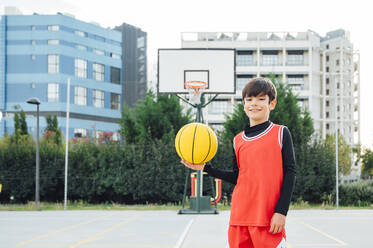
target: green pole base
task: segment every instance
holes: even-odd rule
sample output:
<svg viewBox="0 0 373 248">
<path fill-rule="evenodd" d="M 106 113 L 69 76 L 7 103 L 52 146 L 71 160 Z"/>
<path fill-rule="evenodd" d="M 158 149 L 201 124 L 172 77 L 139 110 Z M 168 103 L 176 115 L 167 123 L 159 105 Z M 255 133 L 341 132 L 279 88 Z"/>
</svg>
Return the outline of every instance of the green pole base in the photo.
<svg viewBox="0 0 373 248">
<path fill-rule="evenodd" d="M 190 209 L 183 209 L 179 210 L 179 214 L 218 214 L 218 210 L 216 208 L 212 208 L 211 203 L 211 197 L 207 196 L 201 196 L 199 200 L 199 208 L 198 210 L 197 201 L 197 197 L 190 197 Z"/>
</svg>

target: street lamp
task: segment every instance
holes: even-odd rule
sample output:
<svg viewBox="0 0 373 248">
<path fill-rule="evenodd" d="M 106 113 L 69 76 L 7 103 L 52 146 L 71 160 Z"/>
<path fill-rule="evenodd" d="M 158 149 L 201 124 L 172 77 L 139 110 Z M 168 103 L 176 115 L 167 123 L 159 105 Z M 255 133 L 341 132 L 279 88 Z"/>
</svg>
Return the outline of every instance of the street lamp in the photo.
<svg viewBox="0 0 373 248">
<path fill-rule="evenodd" d="M 33 97 L 29 99 L 28 98 L 27 103 L 37 105 L 37 121 L 36 140 L 36 166 L 35 185 L 35 196 L 36 210 L 39 210 L 39 167 L 39 107 L 40 103 L 41 103 L 39 99 L 35 97 Z"/>
</svg>

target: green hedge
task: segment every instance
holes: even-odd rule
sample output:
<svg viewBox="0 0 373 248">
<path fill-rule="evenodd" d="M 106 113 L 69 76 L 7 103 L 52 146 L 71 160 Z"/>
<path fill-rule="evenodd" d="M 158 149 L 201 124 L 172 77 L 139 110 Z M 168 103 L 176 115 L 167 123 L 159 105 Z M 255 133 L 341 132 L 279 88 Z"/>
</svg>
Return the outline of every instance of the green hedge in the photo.
<svg viewBox="0 0 373 248">
<path fill-rule="evenodd" d="M 153 143 L 133 145 L 122 147 L 115 143 L 105 145 L 88 142 L 79 142 L 72 145 L 69 152 L 68 195 L 69 200 L 81 200 L 93 203 L 105 202 L 134 203 L 143 203 L 150 202 L 159 203 L 180 202 L 183 195 L 186 169 L 182 166 L 172 144 Z M 0 182 L 3 186 L 0 196 L 0 203 L 23 203 L 34 200 L 35 184 L 35 146 L 32 142 L 27 144 L 17 144 L 2 145 L 0 152 Z M 63 147 L 50 144 L 41 144 L 40 149 L 40 200 L 50 202 L 63 201 L 64 187 L 64 175 L 65 157 Z M 187 192 L 190 193 L 190 184 Z"/>
<path fill-rule="evenodd" d="M 68 199 L 74 201 L 84 201 L 90 203 L 100 203 L 111 202 L 131 204 L 152 203 L 181 203 L 183 195 L 185 179 L 187 170 L 181 163 L 172 143 L 165 144 L 160 141 L 150 141 L 121 147 L 118 143 L 100 144 L 82 141 L 72 144 L 69 151 Z M 34 200 L 35 186 L 35 143 L 31 141 L 14 144 L 10 142 L 0 141 L 0 182 L 3 186 L 0 198 L 0 203 L 23 203 Z M 308 147 L 296 148 L 297 164 L 297 179 L 293 199 L 302 199 L 311 203 L 319 203 L 324 201 L 325 196 L 332 195 L 334 191 L 335 173 L 333 157 L 326 152 L 322 144 L 316 142 Z M 64 170 L 65 158 L 63 146 L 42 142 L 40 149 L 40 200 L 46 202 L 62 202 L 64 191 Z M 341 204 L 348 205 L 369 204 L 373 203 L 373 183 L 370 181 L 341 186 L 340 193 Z M 219 151 L 211 162 L 212 166 L 226 170 L 232 170 L 233 149 L 231 144 L 219 144 Z M 212 195 L 211 180 L 208 176 L 204 179 L 204 195 Z M 233 190 L 233 185 L 223 181 L 223 194 L 229 198 Z M 188 177 L 188 184 L 187 195 L 190 195 L 190 177 Z"/>
<path fill-rule="evenodd" d="M 340 200 L 342 205 L 368 206 L 372 204 L 373 204 L 373 180 L 367 180 L 365 181 L 360 181 L 349 184 L 344 184 L 340 186 L 339 190 L 340 196 Z"/>
</svg>

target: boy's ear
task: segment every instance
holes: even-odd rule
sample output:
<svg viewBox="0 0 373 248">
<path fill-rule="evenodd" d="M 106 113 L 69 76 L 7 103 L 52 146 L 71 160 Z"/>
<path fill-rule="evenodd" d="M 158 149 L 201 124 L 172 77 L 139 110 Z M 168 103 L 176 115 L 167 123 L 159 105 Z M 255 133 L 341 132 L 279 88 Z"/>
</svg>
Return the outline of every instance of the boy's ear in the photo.
<svg viewBox="0 0 373 248">
<path fill-rule="evenodd" d="M 277 100 L 275 99 L 271 101 L 269 105 L 270 112 L 271 110 L 272 112 L 273 108 L 274 110 L 277 103 Z"/>
</svg>

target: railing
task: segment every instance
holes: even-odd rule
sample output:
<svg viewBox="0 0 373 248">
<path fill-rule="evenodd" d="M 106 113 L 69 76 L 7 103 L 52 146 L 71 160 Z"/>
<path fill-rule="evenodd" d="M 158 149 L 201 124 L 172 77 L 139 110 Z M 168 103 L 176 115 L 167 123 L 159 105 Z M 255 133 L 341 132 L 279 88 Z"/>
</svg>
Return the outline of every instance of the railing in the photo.
<svg viewBox="0 0 373 248">
<path fill-rule="evenodd" d="M 259 41 L 266 41 L 295 40 L 300 40 L 304 41 L 309 39 L 309 35 L 308 32 L 182 32 L 182 41 Z"/>
</svg>

